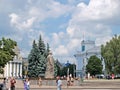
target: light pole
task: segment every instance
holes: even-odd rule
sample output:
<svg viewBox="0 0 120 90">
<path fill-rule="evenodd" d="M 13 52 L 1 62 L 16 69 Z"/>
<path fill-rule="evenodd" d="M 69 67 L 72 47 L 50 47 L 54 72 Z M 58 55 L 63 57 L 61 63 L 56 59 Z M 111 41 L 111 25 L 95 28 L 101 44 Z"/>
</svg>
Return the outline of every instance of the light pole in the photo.
<svg viewBox="0 0 120 90">
<path fill-rule="evenodd" d="M 67 76 L 69 76 L 69 67 L 67 70 Z"/>
</svg>

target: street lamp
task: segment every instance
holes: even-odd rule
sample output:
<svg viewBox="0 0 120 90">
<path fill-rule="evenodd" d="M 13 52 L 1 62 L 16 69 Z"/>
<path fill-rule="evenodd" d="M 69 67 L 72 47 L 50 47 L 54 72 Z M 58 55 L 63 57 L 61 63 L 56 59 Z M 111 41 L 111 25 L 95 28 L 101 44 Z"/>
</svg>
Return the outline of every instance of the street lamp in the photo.
<svg viewBox="0 0 120 90">
<path fill-rule="evenodd" d="M 69 67 L 67 70 L 67 76 L 69 76 Z"/>
</svg>

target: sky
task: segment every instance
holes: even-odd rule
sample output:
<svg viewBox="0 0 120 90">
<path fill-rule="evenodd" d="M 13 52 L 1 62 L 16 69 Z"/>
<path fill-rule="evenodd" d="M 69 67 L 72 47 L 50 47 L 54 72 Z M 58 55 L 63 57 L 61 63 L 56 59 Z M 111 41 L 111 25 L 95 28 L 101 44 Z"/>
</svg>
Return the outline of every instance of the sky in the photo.
<svg viewBox="0 0 120 90">
<path fill-rule="evenodd" d="M 27 57 L 32 47 L 33 40 L 39 41 L 38 40 L 40 35 L 42 35 L 42 37 L 45 43 L 49 43 L 53 56 L 62 62 L 64 62 L 70 59 L 71 57 L 71 62 L 73 61 L 74 63 L 73 56 L 76 52 L 81 50 L 80 48 L 81 42 L 83 39 L 88 40 L 93 40 L 95 41 L 97 46 L 104 44 L 112 38 L 115 34 L 120 35 L 120 0 L 0 0 L 0 39 L 3 37 L 10 38 L 16 41 L 20 49 L 22 57 Z M 64 58 L 64 60 L 61 59 Z"/>
</svg>

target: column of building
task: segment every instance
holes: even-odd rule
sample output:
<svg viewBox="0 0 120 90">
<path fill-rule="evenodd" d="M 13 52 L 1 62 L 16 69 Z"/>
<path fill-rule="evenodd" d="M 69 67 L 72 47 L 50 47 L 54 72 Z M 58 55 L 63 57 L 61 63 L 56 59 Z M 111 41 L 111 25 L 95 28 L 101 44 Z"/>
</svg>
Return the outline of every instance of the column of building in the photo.
<svg viewBox="0 0 120 90">
<path fill-rule="evenodd" d="M 17 76 L 19 76 L 19 63 L 17 63 Z"/>
<path fill-rule="evenodd" d="M 16 77 L 17 75 L 17 77 L 22 76 L 22 62 L 17 63 L 19 62 L 11 62 L 11 61 L 7 63 L 6 66 L 4 76 L 7 77 L 12 77 L 12 76 Z"/>
<path fill-rule="evenodd" d="M 16 71 L 15 73 L 16 66 L 16 62 L 13 63 L 14 67 L 13 76 L 16 76 Z"/>
<path fill-rule="evenodd" d="M 6 72 L 6 76 L 8 77 L 9 70 L 8 69 L 9 66 L 7 62 L 6 69 L 7 69 Z"/>
<path fill-rule="evenodd" d="M 20 63 L 20 76 L 22 76 L 22 63 Z"/>
<path fill-rule="evenodd" d="M 9 62 L 10 67 L 9 70 L 9 75 L 11 78 L 12 74 L 12 64 L 13 63 Z"/>
<path fill-rule="evenodd" d="M 4 75 L 4 77 L 8 77 L 8 63 L 7 63 L 4 70 L 5 70 Z"/>
</svg>

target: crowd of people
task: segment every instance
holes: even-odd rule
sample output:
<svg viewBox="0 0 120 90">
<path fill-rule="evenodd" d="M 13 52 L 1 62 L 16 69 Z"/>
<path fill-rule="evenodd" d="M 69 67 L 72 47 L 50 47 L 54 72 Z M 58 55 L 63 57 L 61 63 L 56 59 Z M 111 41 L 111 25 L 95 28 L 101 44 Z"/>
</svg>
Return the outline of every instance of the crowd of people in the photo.
<svg viewBox="0 0 120 90">
<path fill-rule="evenodd" d="M 9 79 L 4 78 L 3 80 L 2 87 L 1 85 L 0 90 L 15 90 L 16 79 L 14 77 L 10 77 Z M 30 90 L 30 85 L 29 78 L 26 78 L 23 83 L 24 83 L 24 90 Z M 8 84 L 8 85 L 7 86 L 7 84 Z"/>
<path fill-rule="evenodd" d="M 16 81 L 14 77 L 11 77 L 10 80 L 10 82 L 8 82 L 8 79 L 4 78 L 3 81 L 2 88 L 1 86 L 0 90 L 15 90 L 15 85 Z M 7 88 L 7 83 L 10 83 L 10 86 L 8 87 Z"/>
<path fill-rule="evenodd" d="M 1 89 L 0 90 L 15 90 L 16 86 L 15 88 L 16 83 L 16 79 L 13 77 L 9 78 L 4 78 L 3 81 L 3 88 Z M 74 84 L 74 78 L 69 75 L 63 79 L 66 80 L 67 84 L 67 86 L 73 86 Z M 63 78 L 59 76 L 56 77 L 56 82 L 57 90 L 61 90 L 62 88 L 61 89 L 62 85 L 62 82 Z M 30 83 L 29 78 L 26 77 L 23 81 L 24 89 L 25 90 L 30 90 Z M 42 78 L 40 77 L 38 77 L 37 82 L 38 82 L 38 86 L 41 87 L 42 85 Z"/>
</svg>

